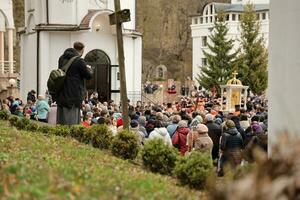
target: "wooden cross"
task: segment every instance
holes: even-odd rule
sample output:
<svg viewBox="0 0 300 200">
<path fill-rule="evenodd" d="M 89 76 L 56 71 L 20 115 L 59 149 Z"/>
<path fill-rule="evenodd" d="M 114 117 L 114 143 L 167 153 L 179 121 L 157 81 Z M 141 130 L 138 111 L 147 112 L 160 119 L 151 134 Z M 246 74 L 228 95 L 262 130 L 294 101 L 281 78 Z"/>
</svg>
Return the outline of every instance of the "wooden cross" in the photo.
<svg viewBox="0 0 300 200">
<path fill-rule="evenodd" d="M 130 21 L 130 10 L 127 9 L 123 10 L 120 9 L 120 0 L 114 0 L 115 8 L 115 13 L 114 13 L 109 16 L 110 18 L 110 24 L 112 25 L 116 25 L 117 38 L 118 48 L 119 68 L 120 72 L 120 90 L 121 98 L 122 112 L 122 116 L 124 123 L 123 128 L 125 129 L 129 129 L 129 125 L 128 104 L 127 92 L 126 83 L 126 79 L 125 68 L 124 55 L 123 38 L 122 27 L 122 23 Z"/>
</svg>

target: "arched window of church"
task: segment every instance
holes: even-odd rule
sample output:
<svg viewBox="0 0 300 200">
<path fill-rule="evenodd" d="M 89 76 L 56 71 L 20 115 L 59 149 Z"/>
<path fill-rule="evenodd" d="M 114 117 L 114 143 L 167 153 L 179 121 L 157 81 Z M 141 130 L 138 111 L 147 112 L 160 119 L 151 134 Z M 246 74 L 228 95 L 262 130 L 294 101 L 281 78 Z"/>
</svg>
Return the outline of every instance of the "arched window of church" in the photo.
<svg viewBox="0 0 300 200">
<path fill-rule="evenodd" d="M 164 78 L 164 72 L 162 68 L 160 67 L 158 70 L 158 74 L 159 78 Z"/>
</svg>

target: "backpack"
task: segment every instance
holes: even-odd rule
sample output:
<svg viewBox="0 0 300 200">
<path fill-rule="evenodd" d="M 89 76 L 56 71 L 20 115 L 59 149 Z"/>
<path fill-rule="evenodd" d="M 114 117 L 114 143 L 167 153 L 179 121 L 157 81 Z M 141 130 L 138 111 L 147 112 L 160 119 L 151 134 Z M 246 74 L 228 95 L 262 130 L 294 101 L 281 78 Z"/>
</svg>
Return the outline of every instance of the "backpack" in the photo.
<svg viewBox="0 0 300 200">
<path fill-rule="evenodd" d="M 60 69 L 56 69 L 51 71 L 50 75 L 47 82 L 48 91 L 51 93 L 57 93 L 63 88 L 64 82 L 66 75 L 67 72 L 69 68 L 78 56 L 74 56 Z"/>
</svg>

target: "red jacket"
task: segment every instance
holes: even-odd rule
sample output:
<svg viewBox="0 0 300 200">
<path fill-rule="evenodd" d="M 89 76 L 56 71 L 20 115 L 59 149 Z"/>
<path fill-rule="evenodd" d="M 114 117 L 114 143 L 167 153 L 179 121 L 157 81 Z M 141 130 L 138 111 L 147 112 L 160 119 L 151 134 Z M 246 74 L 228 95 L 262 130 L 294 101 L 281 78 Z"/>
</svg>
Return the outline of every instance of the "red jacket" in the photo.
<svg viewBox="0 0 300 200">
<path fill-rule="evenodd" d="M 187 141 L 187 135 L 190 131 L 190 129 L 188 128 L 178 128 L 175 133 L 172 139 L 172 144 L 174 145 L 178 145 L 179 147 L 179 149 L 181 153 L 181 155 L 185 155 L 186 151 L 188 150 Z"/>
</svg>

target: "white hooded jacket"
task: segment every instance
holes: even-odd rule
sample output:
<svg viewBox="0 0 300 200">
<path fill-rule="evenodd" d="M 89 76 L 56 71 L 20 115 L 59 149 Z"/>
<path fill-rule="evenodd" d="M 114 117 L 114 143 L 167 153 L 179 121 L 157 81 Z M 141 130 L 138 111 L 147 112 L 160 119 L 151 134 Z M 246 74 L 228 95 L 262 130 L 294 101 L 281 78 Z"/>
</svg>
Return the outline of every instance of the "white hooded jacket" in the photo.
<svg viewBox="0 0 300 200">
<path fill-rule="evenodd" d="M 172 142 L 169 134 L 168 133 L 167 129 L 164 127 L 160 127 L 162 128 L 156 128 L 151 132 L 149 136 L 149 140 L 156 139 L 162 139 L 166 145 L 168 145 L 172 146 Z"/>
</svg>

